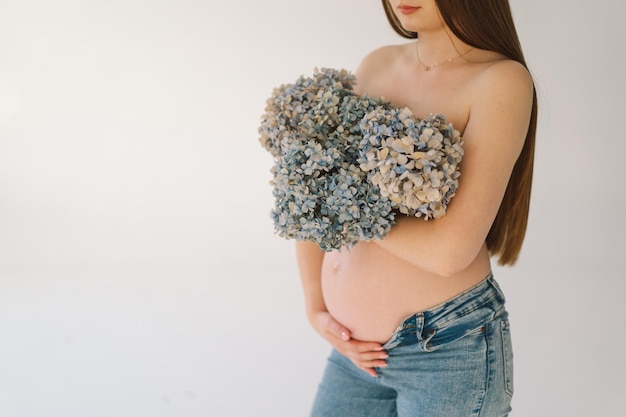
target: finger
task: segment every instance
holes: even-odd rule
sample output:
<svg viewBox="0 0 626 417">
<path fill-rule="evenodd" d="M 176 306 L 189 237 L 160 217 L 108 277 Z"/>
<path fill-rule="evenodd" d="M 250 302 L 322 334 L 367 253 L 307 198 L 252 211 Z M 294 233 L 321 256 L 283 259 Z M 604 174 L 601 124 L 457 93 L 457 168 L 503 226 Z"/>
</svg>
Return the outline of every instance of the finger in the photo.
<svg viewBox="0 0 626 417">
<path fill-rule="evenodd" d="M 373 377 L 377 377 L 378 375 L 377 371 L 375 369 L 369 368 L 360 368 L 365 372 L 369 374 L 369 375 Z"/>
<path fill-rule="evenodd" d="M 354 351 L 359 353 L 370 352 L 379 352 L 384 351 L 383 345 L 379 343 L 375 342 L 364 342 L 356 340 L 351 340 L 350 343 Z"/>
<path fill-rule="evenodd" d="M 347 351 L 343 354 L 347 357 L 356 365 L 361 368 L 366 368 L 383 367 L 387 366 L 387 360 L 390 356 L 385 352 L 375 352 L 359 353 Z"/>
<path fill-rule="evenodd" d="M 390 356 L 384 352 L 381 353 L 367 354 L 363 355 L 363 354 L 359 355 L 355 358 L 352 359 L 355 364 L 360 367 L 367 367 L 371 368 L 376 367 L 387 367 L 387 360 Z"/>
<path fill-rule="evenodd" d="M 361 352 L 348 344 L 348 348 L 342 349 L 345 355 L 356 361 L 366 361 L 380 359 L 387 359 L 389 356 L 387 352 L 383 350 L 379 351 L 369 351 L 371 350 Z"/>
<path fill-rule="evenodd" d="M 361 353 L 357 355 L 357 360 L 364 362 L 375 361 L 380 360 L 385 361 L 389 356 L 386 352 L 382 351 L 380 352 L 369 352 Z"/>
<path fill-rule="evenodd" d="M 378 371 L 380 368 L 384 368 L 389 365 L 385 361 L 371 361 L 367 362 L 356 362 L 355 365 L 360 369 L 364 371 L 374 377 L 378 377 Z"/>
<path fill-rule="evenodd" d="M 363 369 L 368 368 L 372 369 L 375 368 L 384 368 L 388 366 L 388 363 L 384 360 L 376 360 L 372 361 L 360 361 L 354 362 L 356 366 Z"/>
<path fill-rule="evenodd" d="M 335 320 L 329 315 L 329 321 L 327 325 L 327 330 L 332 334 L 338 338 L 344 341 L 349 341 L 351 338 L 351 332 L 345 327 Z"/>
</svg>

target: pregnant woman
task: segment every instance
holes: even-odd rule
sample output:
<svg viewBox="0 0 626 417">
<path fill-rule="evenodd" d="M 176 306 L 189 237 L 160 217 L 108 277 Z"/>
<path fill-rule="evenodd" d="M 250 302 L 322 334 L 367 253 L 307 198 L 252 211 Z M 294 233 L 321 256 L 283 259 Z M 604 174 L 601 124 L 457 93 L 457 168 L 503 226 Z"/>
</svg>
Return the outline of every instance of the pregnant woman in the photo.
<svg viewBox="0 0 626 417">
<path fill-rule="evenodd" d="M 364 417 L 432 417 L 507 416 L 514 388 L 511 341 L 504 297 L 491 273 L 491 258 L 503 265 L 513 265 L 517 259 L 524 238 L 529 208 L 537 108 L 533 82 L 525 63 L 507 0 L 382 0 L 383 7 L 390 24 L 399 35 L 412 40 L 406 43 L 379 48 L 365 57 L 357 71 L 356 93 L 385 98 L 400 106 L 406 106 L 419 118 L 440 113 L 461 132 L 465 153 L 457 192 L 444 217 L 430 221 L 398 214 L 396 224 L 384 239 L 360 242 L 350 249 L 324 252 L 313 243 L 301 241 L 295 244 L 308 318 L 314 329 L 333 346 L 313 407 L 311 416 Z"/>
</svg>

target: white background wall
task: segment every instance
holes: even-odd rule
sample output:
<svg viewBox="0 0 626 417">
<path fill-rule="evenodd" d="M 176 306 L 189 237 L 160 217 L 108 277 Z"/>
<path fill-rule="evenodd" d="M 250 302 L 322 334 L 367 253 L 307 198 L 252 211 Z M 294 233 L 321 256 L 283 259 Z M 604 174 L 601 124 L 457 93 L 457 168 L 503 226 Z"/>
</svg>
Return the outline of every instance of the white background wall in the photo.
<svg viewBox="0 0 626 417">
<path fill-rule="evenodd" d="M 271 89 L 319 66 L 354 68 L 369 49 L 400 41 L 388 27 L 378 1 L 355 0 L 300 2 L 282 0 L 223 2 L 196 0 L 0 0 L 0 417 L 203 416 L 306 416 L 329 349 L 306 324 L 291 243 L 274 236 L 268 214 L 272 203 L 269 177 L 270 157 L 257 143 L 257 124 Z M 624 273 L 626 189 L 624 182 L 624 44 L 623 7 L 618 0 L 570 1 L 511 0 L 518 28 L 539 92 L 541 109 L 533 206 L 526 244 L 518 266 L 495 271 L 508 297 L 516 356 L 516 392 L 513 416 L 621 416 L 626 388 Z"/>
</svg>

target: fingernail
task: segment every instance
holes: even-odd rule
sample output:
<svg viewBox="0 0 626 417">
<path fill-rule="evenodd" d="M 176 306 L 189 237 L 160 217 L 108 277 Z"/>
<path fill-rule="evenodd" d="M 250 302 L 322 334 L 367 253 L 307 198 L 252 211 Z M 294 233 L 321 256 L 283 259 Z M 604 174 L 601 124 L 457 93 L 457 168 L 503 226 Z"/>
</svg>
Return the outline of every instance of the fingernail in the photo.
<svg viewBox="0 0 626 417">
<path fill-rule="evenodd" d="M 341 333 L 341 339 L 345 341 L 348 341 L 349 339 L 349 335 L 345 331 Z"/>
</svg>

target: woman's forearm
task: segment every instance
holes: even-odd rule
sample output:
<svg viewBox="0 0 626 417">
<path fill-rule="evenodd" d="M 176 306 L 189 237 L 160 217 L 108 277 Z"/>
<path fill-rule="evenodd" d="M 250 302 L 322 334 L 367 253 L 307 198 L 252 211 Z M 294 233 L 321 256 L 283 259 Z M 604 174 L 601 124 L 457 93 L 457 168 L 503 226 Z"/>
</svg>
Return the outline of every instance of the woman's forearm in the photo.
<svg viewBox="0 0 626 417">
<path fill-rule="evenodd" d="M 429 221 L 403 216 L 398 216 L 397 223 L 385 238 L 374 242 L 395 256 L 421 269 L 442 276 L 452 275 L 462 270 L 469 265 L 476 256 L 482 245 L 482 241 L 477 237 L 473 237 L 471 231 L 460 230 L 460 236 L 455 235 L 458 230 L 451 232 L 445 223 L 451 220 L 443 218 Z"/>
<path fill-rule="evenodd" d="M 321 281 L 322 264 L 324 257 L 324 252 L 315 243 L 304 241 L 299 241 L 295 243 L 298 268 L 303 290 L 307 315 L 315 311 L 326 311 L 326 306 L 323 297 Z"/>
</svg>

